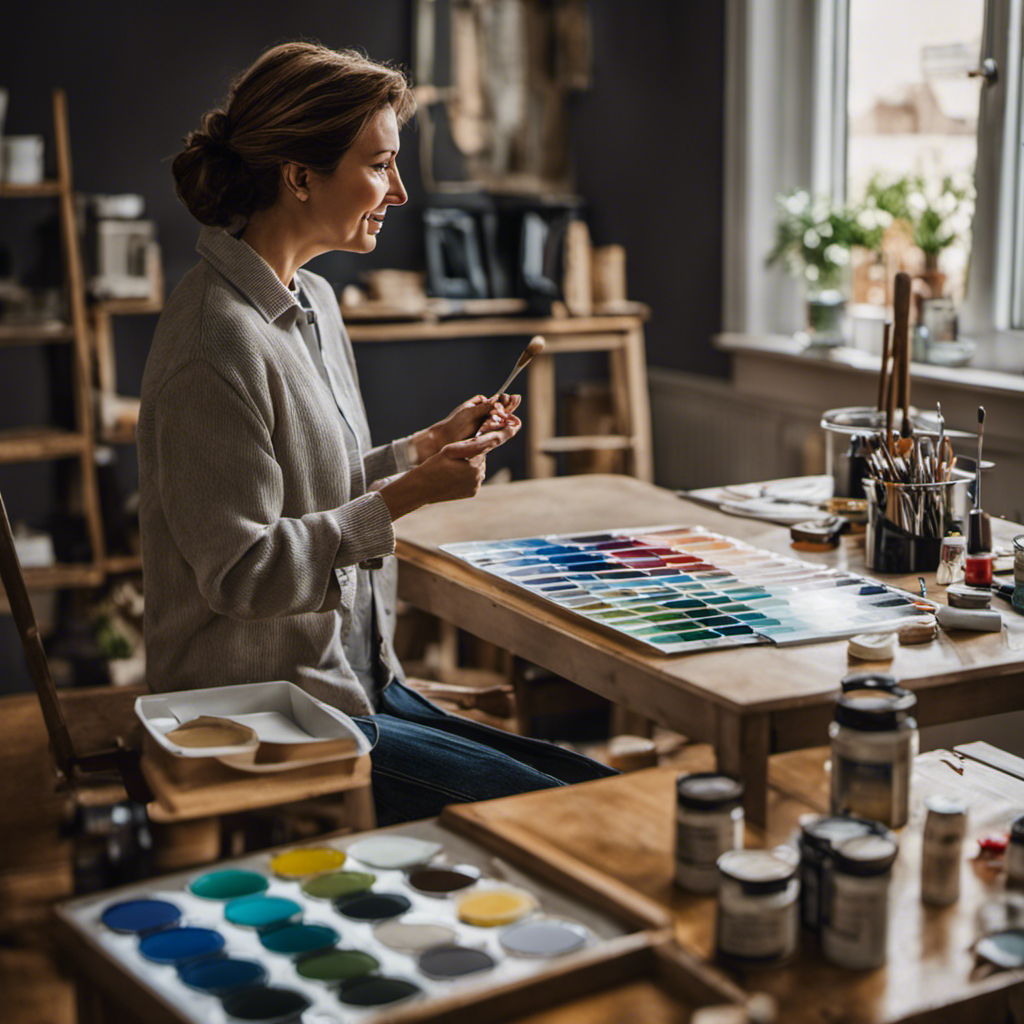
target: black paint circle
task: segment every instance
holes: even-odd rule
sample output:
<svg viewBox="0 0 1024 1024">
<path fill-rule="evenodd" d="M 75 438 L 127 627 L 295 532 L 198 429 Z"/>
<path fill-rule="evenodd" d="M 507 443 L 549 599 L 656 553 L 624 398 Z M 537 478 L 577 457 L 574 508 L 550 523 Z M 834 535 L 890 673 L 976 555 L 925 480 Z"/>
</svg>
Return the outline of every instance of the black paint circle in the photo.
<svg viewBox="0 0 1024 1024">
<path fill-rule="evenodd" d="M 372 921 L 384 920 L 401 915 L 411 908 L 411 901 L 403 895 L 392 893 L 368 893 L 354 896 L 348 899 L 338 900 L 335 905 L 340 914 L 355 920 Z"/>
<path fill-rule="evenodd" d="M 479 880 L 480 872 L 476 869 L 465 865 L 447 866 L 439 865 L 421 867 L 411 871 L 408 876 L 408 882 L 411 888 L 426 895 L 441 896 L 467 888 Z"/>
<path fill-rule="evenodd" d="M 341 985 L 338 999 L 344 1004 L 352 1006 L 381 1006 L 397 1002 L 417 994 L 421 991 L 418 986 L 407 980 L 383 976 L 373 976 L 345 982 Z"/>
<path fill-rule="evenodd" d="M 291 1021 L 311 1005 L 310 1000 L 300 992 L 290 989 L 274 987 L 256 987 L 243 990 L 224 997 L 223 1004 L 228 1015 L 242 1021 L 256 1021 L 266 1023 Z"/>
<path fill-rule="evenodd" d="M 428 977 L 439 979 L 455 978 L 491 969 L 495 964 L 493 957 L 484 950 L 451 944 L 435 947 L 423 953 L 419 960 L 419 968 Z"/>
</svg>

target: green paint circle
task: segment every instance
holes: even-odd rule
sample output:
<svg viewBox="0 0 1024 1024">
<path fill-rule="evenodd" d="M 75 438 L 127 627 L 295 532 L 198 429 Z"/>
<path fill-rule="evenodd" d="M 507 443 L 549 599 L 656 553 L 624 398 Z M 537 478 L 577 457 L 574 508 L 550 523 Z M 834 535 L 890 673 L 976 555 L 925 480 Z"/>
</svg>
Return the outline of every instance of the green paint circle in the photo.
<svg viewBox="0 0 1024 1024">
<path fill-rule="evenodd" d="M 369 954 L 358 950 L 336 950 L 313 954 L 298 961 L 296 968 L 298 974 L 302 977 L 313 980 L 328 982 L 344 981 L 365 976 L 380 967 L 379 961 Z"/>
<path fill-rule="evenodd" d="M 217 900 L 228 900 L 260 893 L 267 889 L 268 881 L 265 876 L 252 872 L 233 869 L 207 873 L 193 880 L 189 887 L 193 894 L 204 899 Z"/>
<path fill-rule="evenodd" d="M 294 956 L 314 952 L 335 945 L 339 939 L 338 933 L 328 926 L 312 924 L 293 924 L 274 929 L 261 935 L 260 940 L 263 946 L 272 952 Z"/>
<path fill-rule="evenodd" d="M 340 871 L 317 876 L 304 883 L 302 887 L 303 892 L 310 897 L 329 900 L 370 890 L 377 877 L 370 872 Z"/>
</svg>

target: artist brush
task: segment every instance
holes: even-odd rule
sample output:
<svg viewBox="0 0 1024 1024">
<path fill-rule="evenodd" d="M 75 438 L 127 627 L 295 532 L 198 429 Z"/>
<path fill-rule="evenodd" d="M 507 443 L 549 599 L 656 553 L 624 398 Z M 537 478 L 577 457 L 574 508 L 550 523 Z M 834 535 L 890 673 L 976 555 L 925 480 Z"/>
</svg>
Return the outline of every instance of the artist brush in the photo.
<svg viewBox="0 0 1024 1024">
<path fill-rule="evenodd" d="M 896 362 L 898 356 L 899 375 L 898 379 L 899 397 L 902 411 L 901 437 L 906 438 L 913 434 L 909 418 L 910 371 L 909 324 L 911 293 L 911 280 L 909 274 L 901 272 L 896 274 L 894 292 L 894 327 L 893 331 L 894 375 Z"/>
<path fill-rule="evenodd" d="M 545 347 L 545 340 L 539 336 L 535 336 L 520 356 L 512 371 L 490 400 L 494 401 L 503 394 L 515 378 L 530 362 L 533 358 L 541 353 Z"/>
<path fill-rule="evenodd" d="M 890 341 L 891 321 L 885 320 L 883 327 L 883 341 L 877 403 L 879 413 L 883 412 L 886 398 L 886 388 L 890 350 Z"/>
</svg>

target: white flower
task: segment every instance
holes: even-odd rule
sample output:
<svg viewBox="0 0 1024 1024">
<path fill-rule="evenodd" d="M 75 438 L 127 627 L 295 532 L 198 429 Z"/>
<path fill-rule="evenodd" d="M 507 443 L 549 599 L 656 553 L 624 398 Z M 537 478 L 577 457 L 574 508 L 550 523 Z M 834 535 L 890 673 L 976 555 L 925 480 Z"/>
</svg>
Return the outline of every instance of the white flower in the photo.
<svg viewBox="0 0 1024 1024">
<path fill-rule="evenodd" d="M 832 237 L 833 231 L 831 224 L 827 221 L 817 226 L 817 231 L 820 236 L 824 238 Z"/>
<path fill-rule="evenodd" d="M 973 193 L 973 176 L 966 172 L 957 172 L 952 176 L 951 181 L 952 187 L 956 190 L 962 192 Z"/>
<path fill-rule="evenodd" d="M 893 220 L 892 214 L 884 210 L 878 210 L 876 216 L 877 224 L 884 228 L 892 224 Z"/>
<path fill-rule="evenodd" d="M 788 212 L 795 216 L 805 212 L 809 202 L 809 197 L 806 191 L 801 190 L 783 199 L 783 204 Z"/>
<path fill-rule="evenodd" d="M 928 201 L 921 192 L 916 191 L 908 195 L 906 202 L 910 212 L 917 215 L 921 215 L 928 207 Z"/>
<path fill-rule="evenodd" d="M 825 259 L 837 266 L 844 266 L 848 264 L 850 260 L 849 250 L 838 244 L 831 244 L 824 251 L 824 255 Z"/>
<path fill-rule="evenodd" d="M 821 241 L 821 236 L 813 229 L 809 229 L 804 233 L 802 241 L 805 247 L 811 249 L 817 248 Z"/>
<path fill-rule="evenodd" d="M 943 217 L 947 217 L 955 211 L 958 206 L 958 202 L 955 196 L 950 192 L 944 192 L 938 199 L 935 204 L 936 211 Z"/>
<path fill-rule="evenodd" d="M 808 265 L 804 271 L 805 276 L 809 281 L 816 282 L 819 278 L 819 270 L 816 266 Z"/>
<path fill-rule="evenodd" d="M 860 212 L 857 217 L 857 222 L 859 226 L 868 231 L 874 230 L 879 225 L 877 209 L 868 208 Z"/>
<path fill-rule="evenodd" d="M 962 209 L 956 213 L 945 221 L 944 227 L 952 234 L 959 237 L 964 235 L 971 230 L 972 222 L 972 217 L 970 213 Z"/>
</svg>

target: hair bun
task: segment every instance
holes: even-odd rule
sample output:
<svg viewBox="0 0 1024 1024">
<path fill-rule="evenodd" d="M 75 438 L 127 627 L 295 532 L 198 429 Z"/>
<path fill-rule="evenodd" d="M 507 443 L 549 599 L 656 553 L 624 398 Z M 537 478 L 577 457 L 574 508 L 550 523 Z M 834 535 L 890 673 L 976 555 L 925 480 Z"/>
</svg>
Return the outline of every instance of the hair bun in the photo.
<svg viewBox="0 0 1024 1024">
<path fill-rule="evenodd" d="M 215 110 L 204 115 L 202 130 L 205 135 L 213 145 L 230 148 L 230 125 L 226 112 Z"/>
</svg>

